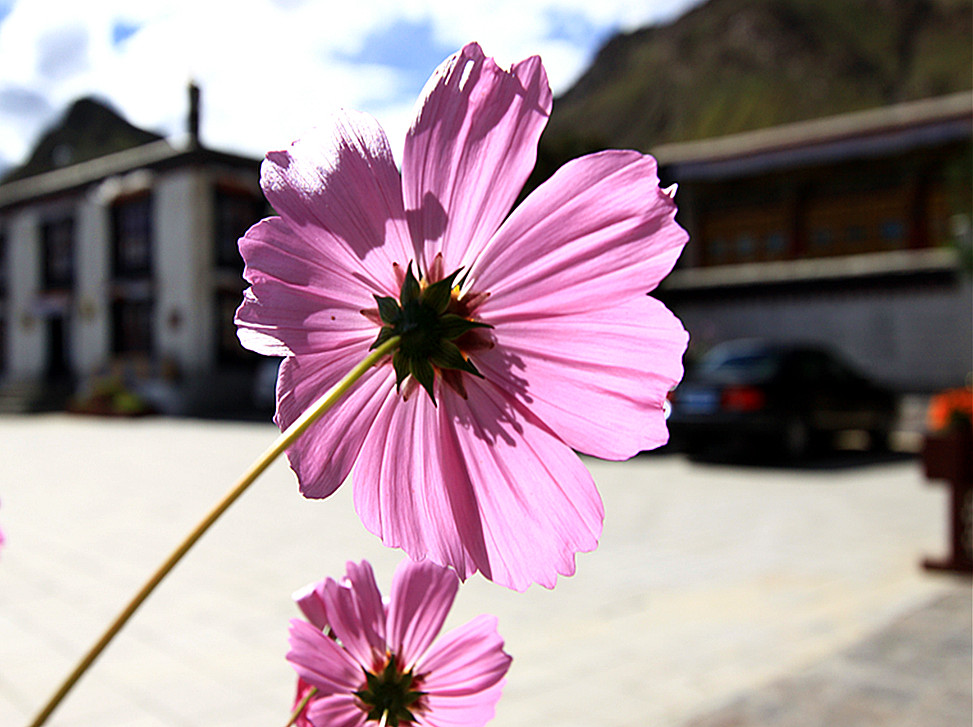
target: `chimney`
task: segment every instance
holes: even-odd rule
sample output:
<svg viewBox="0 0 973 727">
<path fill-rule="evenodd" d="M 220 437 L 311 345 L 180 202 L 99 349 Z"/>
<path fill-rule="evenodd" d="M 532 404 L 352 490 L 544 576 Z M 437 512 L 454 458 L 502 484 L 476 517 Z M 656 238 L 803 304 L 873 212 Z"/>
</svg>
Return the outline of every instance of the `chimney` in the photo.
<svg viewBox="0 0 973 727">
<path fill-rule="evenodd" d="M 200 88 L 194 81 L 190 81 L 188 89 L 189 94 L 188 129 L 190 146 L 195 149 L 200 147 Z"/>
</svg>

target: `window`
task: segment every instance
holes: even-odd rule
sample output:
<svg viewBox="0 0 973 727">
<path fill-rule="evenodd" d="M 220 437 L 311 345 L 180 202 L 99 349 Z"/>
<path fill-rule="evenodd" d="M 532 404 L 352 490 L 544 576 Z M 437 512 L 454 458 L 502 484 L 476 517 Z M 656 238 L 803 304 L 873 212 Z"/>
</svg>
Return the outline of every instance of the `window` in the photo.
<svg viewBox="0 0 973 727">
<path fill-rule="evenodd" d="M 833 241 L 833 233 L 831 229 L 826 227 L 818 227 L 813 230 L 811 236 L 811 244 L 814 251 L 826 251 L 831 248 Z"/>
<path fill-rule="evenodd" d="M 756 252 L 756 240 L 753 235 L 746 233 L 739 235 L 736 239 L 736 254 L 739 260 L 744 261 L 752 260 Z"/>
<path fill-rule="evenodd" d="M 725 262 L 728 250 L 728 244 L 724 237 L 717 237 L 710 240 L 709 251 L 709 256 L 711 264 L 717 264 Z"/>
<path fill-rule="evenodd" d="M 765 250 L 767 257 L 773 258 L 777 258 L 782 256 L 786 253 L 788 245 L 788 239 L 784 232 L 780 231 L 775 231 L 767 235 L 765 242 Z"/>
<path fill-rule="evenodd" d="M 73 287 L 74 279 L 74 222 L 72 218 L 66 217 L 54 221 L 50 221 L 43 224 L 41 230 L 43 262 L 43 282 L 46 290 L 69 289 Z"/>
<path fill-rule="evenodd" d="M 243 262 L 238 249 L 238 240 L 251 226 L 262 218 L 264 210 L 262 199 L 244 190 L 219 187 L 216 192 L 215 205 L 215 228 L 216 260 L 218 266 L 242 271 Z"/>
<path fill-rule="evenodd" d="M 218 334 L 217 349 L 218 360 L 222 363 L 249 361 L 254 359 L 254 354 L 242 347 L 236 334 L 237 329 L 234 323 L 235 312 L 240 303 L 242 298 L 241 294 L 229 291 L 219 291 L 216 297 Z"/>
<path fill-rule="evenodd" d="M 113 227 L 113 273 L 115 278 L 142 278 L 151 276 L 152 242 L 152 209 L 151 198 L 148 194 L 116 202 L 112 209 Z"/>
<path fill-rule="evenodd" d="M 899 219 L 887 219 L 882 222 L 880 226 L 880 236 L 884 247 L 889 247 L 894 248 L 902 246 L 905 238 L 905 224 Z"/>
<path fill-rule="evenodd" d="M 118 199 L 112 207 L 112 256 L 113 296 L 111 316 L 113 353 L 117 355 L 148 355 L 152 354 L 154 307 L 152 301 L 153 231 L 152 218 L 152 198 L 149 192 Z"/>
<path fill-rule="evenodd" d="M 114 301 L 112 308 L 112 323 L 113 337 L 112 346 L 114 354 L 150 354 L 152 347 L 152 328 L 153 306 L 150 300 L 143 300 L 119 298 Z"/>
<path fill-rule="evenodd" d="M 240 303 L 245 284 L 242 278 L 243 261 L 238 248 L 238 241 L 249 228 L 264 216 L 266 206 L 260 197 L 243 188 L 233 187 L 225 184 L 217 187 L 215 197 L 215 218 L 214 222 L 216 266 L 218 270 L 214 304 L 218 328 L 217 339 L 217 355 L 219 363 L 252 365 L 257 357 L 242 347 L 237 337 L 234 322 L 235 312 Z"/>
</svg>

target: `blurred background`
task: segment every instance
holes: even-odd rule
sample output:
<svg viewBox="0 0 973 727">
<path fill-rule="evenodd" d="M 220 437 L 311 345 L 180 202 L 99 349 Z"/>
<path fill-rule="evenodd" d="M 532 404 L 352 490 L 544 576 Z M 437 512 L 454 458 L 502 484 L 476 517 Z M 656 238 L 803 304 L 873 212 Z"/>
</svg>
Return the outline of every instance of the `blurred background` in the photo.
<svg viewBox="0 0 973 727">
<path fill-rule="evenodd" d="M 607 503 L 606 535 L 597 553 L 579 557 L 579 575 L 551 591 L 507 594 L 478 579 L 463 589 L 456 621 L 487 609 L 498 614 L 517 666 L 496 723 L 624 726 L 969 725 L 971 520 L 969 416 L 973 339 L 973 4 L 966 0 L 493 0 L 332 3 L 301 0 L 188 1 L 0 0 L 0 525 L 8 539 L 0 557 L 0 723 L 26 721 L 144 576 L 271 438 L 276 363 L 240 348 L 232 321 L 244 287 L 237 239 L 269 210 L 257 182 L 262 154 L 287 145 L 338 106 L 368 111 L 381 121 L 397 155 L 424 82 L 443 59 L 472 39 L 503 65 L 541 54 L 556 97 L 526 194 L 571 158 L 606 148 L 635 148 L 658 158 L 663 185 L 678 184 L 679 220 L 692 236 L 675 270 L 655 292 L 691 332 L 686 379 L 670 396 L 672 444 L 626 463 L 589 463 Z M 221 523 L 130 628 L 56 724 L 131 725 L 265 724 L 284 715 L 293 677 L 282 659 L 289 590 L 342 570 L 345 558 L 371 557 L 386 588 L 398 557 L 359 529 L 347 488 L 313 509 L 297 497 L 292 475 L 279 463 L 262 492 Z M 942 435 L 960 420 L 961 439 Z M 574 705 L 582 681 L 591 697 Z"/>
<path fill-rule="evenodd" d="M 242 415 L 272 399 L 273 366 L 239 348 L 231 320 L 243 287 L 236 239 L 268 210 L 256 182 L 262 153 L 284 146 L 338 105 L 370 111 L 385 125 L 398 152 L 420 87 L 439 61 L 473 37 L 504 64 L 540 52 L 557 97 L 528 191 L 570 158 L 603 148 L 634 148 L 657 155 L 664 184 L 678 183 L 679 220 L 693 236 L 676 270 L 657 293 L 679 316 L 692 334 L 689 364 L 720 342 L 743 338 L 820 344 L 863 375 L 904 394 L 960 386 L 971 367 L 971 4 L 963 0 L 788 0 L 586 4 L 568 2 L 464 3 L 462 11 L 437 2 L 365 3 L 354 11 L 316 2 L 248 2 L 229 15 L 219 3 L 94 3 L 67 10 L 42 1 L 1 2 L 0 15 L 0 410 L 103 409 L 205 415 Z"/>
</svg>

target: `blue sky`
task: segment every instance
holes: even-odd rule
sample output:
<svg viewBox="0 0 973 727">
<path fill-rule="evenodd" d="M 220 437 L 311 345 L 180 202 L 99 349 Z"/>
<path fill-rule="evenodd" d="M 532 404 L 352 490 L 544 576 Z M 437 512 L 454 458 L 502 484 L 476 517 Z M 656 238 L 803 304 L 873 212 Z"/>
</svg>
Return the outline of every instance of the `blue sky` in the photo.
<svg viewBox="0 0 973 727">
<path fill-rule="evenodd" d="M 543 57 L 555 93 L 567 90 L 610 34 L 670 20 L 701 0 L 463 0 L 235 0 L 233 4 L 218 0 L 97 0 L 66 4 L 62 0 L 0 0 L 0 168 L 22 161 L 41 133 L 76 99 L 91 94 L 109 102 L 133 123 L 172 137 L 184 132 L 187 83 L 193 78 L 203 88 L 203 142 L 213 147 L 256 156 L 289 143 L 338 106 L 363 110 L 375 115 L 386 129 L 394 149 L 398 149 L 413 112 L 416 97 L 436 65 L 466 42 L 476 40 L 505 67 L 534 53 Z"/>
</svg>

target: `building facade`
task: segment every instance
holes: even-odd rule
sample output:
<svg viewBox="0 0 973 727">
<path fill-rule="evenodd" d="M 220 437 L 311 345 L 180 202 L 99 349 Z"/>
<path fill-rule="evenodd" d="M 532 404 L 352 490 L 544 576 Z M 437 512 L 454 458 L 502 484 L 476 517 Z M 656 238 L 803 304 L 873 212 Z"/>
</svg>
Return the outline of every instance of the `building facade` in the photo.
<svg viewBox="0 0 973 727">
<path fill-rule="evenodd" d="M 9 388 L 76 393 L 102 377 L 122 377 L 133 386 L 156 392 L 155 407 L 185 413 L 219 400 L 221 387 L 230 398 L 233 381 L 251 378 L 255 359 L 238 344 L 232 320 L 244 286 L 237 240 L 249 226 L 268 213 L 258 183 L 259 161 L 201 147 L 194 133 L 183 144 L 160 140 L 0 185 L 0 382 Z"/>
<path fill-rule="evenodd" d="M 678 182 L 679 219 L 692 235 L 681 262 L 659 293 L 682 319 L 693 337 L 692 354 L 699 354 L 719 342 L 739 337 L 823 343 L 837 349 L 865 372 L 902 390 L 922 391 L 961 384 L 973 367 L 973 306 L 971 242 L 973 95 L 965 93 L 699 142 L 668 145 L 655 150 L 665 183 Z"/>
</svg>

